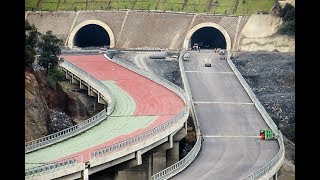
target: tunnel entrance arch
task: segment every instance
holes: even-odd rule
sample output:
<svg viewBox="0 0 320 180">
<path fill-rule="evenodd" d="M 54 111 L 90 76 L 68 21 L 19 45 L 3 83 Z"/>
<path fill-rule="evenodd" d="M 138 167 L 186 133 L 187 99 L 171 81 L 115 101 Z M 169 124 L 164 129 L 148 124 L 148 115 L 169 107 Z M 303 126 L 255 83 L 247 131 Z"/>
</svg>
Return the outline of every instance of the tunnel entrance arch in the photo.
<svg viewBox="0 0 320 180">
<path fill-rule="evenodd" d="M 217 24 L 216 23 L 206 22 L 207 23 L 202 23 L 195 26 L 187 33 L 183 46 L 183 48 L 187 49 L 191 48 L 193 44 L 191 43 L 198 43 L 196 39 L 198 38 L 198 40 L 201 44 L 200 45 L 206 48 L 212 48 L 212 49 L 217 47 L 225 47 L 226 50 L 230 51 L 231 49 L 231 41 L 229 36 L 227 32 L 224 28 Z M 206 37 L 207 34 L 212 34 L 212 36 Z"/>
<path fill-rule="evenodd" d="M 114 35 L 112 31 L 109 26 L 102 22 L 97 20 L 88 20 L 83 22 L 82 22 L 75 27 L 71 32 L 68 39 L 67 47 L 72 48 L 75 46 L 83 47 L 86 46 L 96 46 L 107 45 L 111 47 L 109 48 L 113 48 L 115 44 Z M 98 36 L 96 35 L 100 35 L 100 39 Z M 85 39 L 80 39 L 83 38 Z"/>
</svg>

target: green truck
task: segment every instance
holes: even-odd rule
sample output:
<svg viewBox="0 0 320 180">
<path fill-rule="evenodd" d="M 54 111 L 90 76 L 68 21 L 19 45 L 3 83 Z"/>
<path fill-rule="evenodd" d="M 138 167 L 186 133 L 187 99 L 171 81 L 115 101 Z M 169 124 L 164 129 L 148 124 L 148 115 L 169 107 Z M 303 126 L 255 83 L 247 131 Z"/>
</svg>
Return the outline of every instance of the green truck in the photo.
<svg viewBox="0 0 320 180">
<path fill-rule="evenodd" d="M 266 139 L 264 140 L 271 139 L 275 139 L 275 135 L 271 129 L 263 129 L 265 130 L 260 130 L 260 135 L 261 139 Z"/>
</svg>

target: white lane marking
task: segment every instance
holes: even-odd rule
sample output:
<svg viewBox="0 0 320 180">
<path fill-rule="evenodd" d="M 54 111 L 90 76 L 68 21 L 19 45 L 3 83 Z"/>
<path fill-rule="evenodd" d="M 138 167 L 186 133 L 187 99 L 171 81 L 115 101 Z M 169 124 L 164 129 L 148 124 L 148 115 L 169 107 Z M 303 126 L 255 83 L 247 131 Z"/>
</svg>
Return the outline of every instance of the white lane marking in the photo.
<svg viewBox="0 0 320 180">
<path fill-rule="evenodd" d="M 260 136 L 226 136 L 212 135 L 203 135 L 203 137 L 214 138 L 214 137 L 229 138 L 242 138 L 246 137 L 251 138 L 260 138 Z"/>
<path fill-rule="evenodd" d="M 255 103 L 253 103 L 249 102 L 251 103 L 237 102 L 210 102 L 198 101 L 194 101 L 195 104 L 240 104 L 251 105 Z"/>
<path fill-rule="evenodd" d="M 234 72 L 218 72 L 204 71 L 184 71 L 187 73 L 215 73 L 228 74 L 234 74 Z"/>
</svg>

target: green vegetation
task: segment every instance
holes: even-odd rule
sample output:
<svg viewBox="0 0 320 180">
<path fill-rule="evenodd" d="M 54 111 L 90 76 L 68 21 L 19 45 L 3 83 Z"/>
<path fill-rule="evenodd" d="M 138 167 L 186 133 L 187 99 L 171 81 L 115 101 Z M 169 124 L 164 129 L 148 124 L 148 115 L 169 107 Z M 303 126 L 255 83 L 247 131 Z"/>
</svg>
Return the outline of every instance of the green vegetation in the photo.
<svg viewBox="0 0 320 180">
<path fill-rule="evenodd" d="M 276 0 L 98 0 L 32 0 L 25 0 L 25 10 L 30 11 L 40 10 L 43 11 L 47 11 L 64 10 L 69 11 L 92 10 L 110 10 L 114 9 L 116 10 L 120 9 L 143 10 L 150 10 L 173 11 L 186 12 L 205 13 L 216 14 L 239 15 L 250 15 L 256 12 L 269 12 Z"/>
<path fill-rule="evenodd" d="M 56 68 L 50 70 L 48 73 L 47 77 L 46 78 L 46 82 L 47 86 L 54 89 L 56 86 L 56 84 L 59 80 L 60 82 L 62 81 L 66 81 L 65 76 L 63 71 L 57 67 L 54 67 Z"/>
<path fill-rule="evenodd" d="M 286 3 L 284 7 L 282 7 L 277 3 L 274 10 L 275 14 L 282 18 L 283 22 L 283 23 L 279 28 L 277 32 L 278 34 L 291 36 L 295 36 L 295 7 L 290 4 Z"/>
<path fill-rule="evenodd" d="M 34 25 L 30 25 L 29 21 L 25 21 L 25 68 L 30 69 L 35 62 L 35 58 L 38 52 L 39 56 L 38 60 L 36 63 L 45 69 L 47 81 L 47 85 L 50 87 L 55 87 L 57 81 L 62 81 L 64 76 L 62 71 L 58 69 L 58 63 L 64 60 L 58 57 L 60 55 L 61 51 L 60 47 L 62 46 L 62 40 L 53 35 L 51 31 L 48 31 L 44 34 L 39 33 Z"/>
<path fill-rule="evenodd" d="M 34 62 L 35 61 L 36 51 L 35 49 L 37 45 L 39 36 L 40 34 L 37 30 L 37 29 L 34 25 L 30 25 L 28 21 L 26 21 L 25 24 L 25 68 L 31 67 L 31 66 Z"/>
<path fill-rule="evenodd" d="M 62 53 L 61 52 L 60 46 L 61 46 L 63 41 L 62 40 L 57 38 L 56 36 L 52 35 L 52 31 L 47 31 L 46 34 L 42 35 L 41 34 L 41 39 L 38 44 L 39 51 L 40 55 L 38 64 L 40 65 L 46 69 L 46 74 L 53 69 L 56 68 L 56 67 L 61 60 L 58 56 Z"/>
</svg>

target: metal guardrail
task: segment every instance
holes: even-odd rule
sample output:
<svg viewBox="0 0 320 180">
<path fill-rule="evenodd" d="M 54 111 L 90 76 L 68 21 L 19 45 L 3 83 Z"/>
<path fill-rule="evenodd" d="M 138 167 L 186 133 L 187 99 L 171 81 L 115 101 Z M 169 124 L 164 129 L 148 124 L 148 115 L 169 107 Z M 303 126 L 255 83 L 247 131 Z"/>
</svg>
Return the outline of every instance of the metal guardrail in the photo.
<svg viewBox="0 0 320 180">
<path fill-rule="evenodd" d="M 281 142 L 283 142 L 283 138 L 282 134 L 279 130 L 279 134 L 278 139 L 280 145 L 280 149 L 276 156 L 268 163 L 265 165 L 260 169 L 253 173 L 247 178 L 244 180 L 253 180 L 261 178 L 263 176 L 272 170 L 272 169 L 279 161 L 284 159 L 285 149 L 283 143 L 281 146 Z"/>
<path fill-rule="evenodd" d="M 151 180 L 154 180 L 167 179 L 177 174 L 186 168 L 197 156 L 200 150 L 202 145 L 201 146 L 201 142 L 202 144 L 200 136 L 198 136 L 197 140 L 191 151 L 181 160 L 172 165 L 165 169 L 153 175 L 152 174 Z"/>
<path fill-rule="evenodd" d="M 28 142 L 25 142 L 25 153 L 31 152 L 36 150 L 53 144 L 74 136 L 94 126 L 99 123 L 103 120 L 107 118 L 107 116 L 106 109 L 103 109 L 103 110 L 92 117 L 78 124 L 60 131 L 41 138 L 36 139 Z"/>
<path fill-rule="evenodd" d="M 263 118 L 271 129 L 272 129 L 276 136 L 277 134 L 278 136 L 278 130 L 277 126 L 273 121 L 267 112 L 256 97 L 256 96 L 241 74 L 230 59 L 230 53 L 228 52 L 227 62 L 233 71 L 243 87 L 248 94 L 250 98 L 253 102 L 262 116 Z"/>
<path fill-rule="evenodd" d="M 195 119 L 195 126 L 197 134 L 197 141 L 192 149 L 182 160 L 163 170 L 157 173 L 152 176 L 152 180 L 167 179 L 175 175 L 184 169 L 194 160 L 198 153 L 201 149 L 202 144 L 201 143 L 201 136 L 200 125 L 197 119 L 197 115 L 196 115 L 193 101 L 191 91 L 190 91 L 183 64 L 180 56 L 184 54 L 185 50 L 183 50 L 180 55 L 179 61 L 182 80 L 183 80 L 185 89 L 187 93 L 188 99 L 191 107 L 192 113 Z M 268 173 L 284 156 L 284 148 L 283 139 L 282 135 L 280 131 L 276 130 L 275 132 L 277 139 L 279 143 L 280 149 L 276 156 L 269 162 L 257 171 L 249 175 L 245 180 L 255 180 L 260 178 L 264 175 Z M 228 62 L 230 66 L 245 89 L 261 114 L 264 113 L 263 117 L 265 121 L 267 121 L 268 126 L 273 129 L 277 129 L 277 127 L 272 120 L 259 101 L 255 96 L 251 89 L 241 75 L 232 62 Z M 226 58 L 230 61 L 230 57 Z"/>
<path fill-rule="evenodd" d="M 25 143 L 25 153 L 33 151 L 37 149 L 45 147 L 76 135 L 94 126 L 99 123 L 112 113 L 114 109 L 114 98 L 109 89 L 99 81 L 94 78 L 90 75 L 74 65 L 66 61 L 64 61 L 59 64 L 59 66 L 72 73 L 83 80 L 88 83 L 108 99 L 108 108 L 103 110 L 92 117 L 83 122 L 71 127 L 55 133 L 35 140 L 31 141 Z M 63 160 L 46 165 L 39 166 L 25 170 L 25 175 L 27 176 L 53 170 L 54 169 L 58 169 L 58 167 L 64 167 L 74 165 L 78 162 L 75 158 L 71 160 L 69 159 L 67 160 Z"/>
<path fill-rule="evenodd" d="M 145 140 L 167 129 L 180 120 L 183 119 L 187 120 L 187 119 L 189 115 L 189 110 L 187 106 L 185 106 L 180 112 L 168 121 L 144 133 L 126 140 L 120 142 L 116 144 L 105 147 L 100 148 L 91 152 L 91 158 L 95 158 L 106 155 L 107 154 L 111 152 L 116 151 L 127 146 L 129 146 Z M 116 58 L 113 59 L 109 58 L 105 53 L 104 55 L 105 57 L 111 61 L 121 66 L 139 74 L 160 84 L 177 94 L 178 96 L 182 98 L 185 103 L 186 103 L 186 99 L 184 91 L 179 87 L 167 80 L 149 72 L 127 63 L 120 59 Z"/>
<path fill-rule="evenodd" d="M 227 62 L 233 71 L 243 87 L 248 94 L 250 98 L 253 102 L 266 123 L 271 128 L 275 135 L 279 144 L 280 148 L 280 149 L 276 156 L 269 162 L 260 169 L 253 173 L 249 175 L 247 179 L 251 180 L 256 179 L 258 179 L 269 172 L 277 163 L 279 160 L 283 160 L 284 155 L 285 151 L 282 134 L 278 129 L 276 124 L 273 121 L 269 115 L 260 102 L 256 97 L 252 90 L 233 63 L 230 59 L 230 53 L 228 52 L 227 58 Z"/>
<path fill-rule="evenodd" d="M 39 166 L 32 168 L 26 169 L 25 172 L 25 176 L 31 176 L 36 174 L 52 172 L 52 171 L 56 171 L 60 169 L 75 165 L 78 163 L 78 156 L 74 156 L 72 157 L 58 161 L 49 163 Z"/>
<path fill-rule="evenodd" d="M 195 144 L 189 153 L 181 160 L 161 171 L 153 175 L 152 175 L 151 179 L 154 180 L 167 179 L 177 174 L 186 168 L 197 156 L 200 151 L 202 146 L 202 142 L 200 126 L 198 120 L 197 115 L 196 115 L 193 101 L 191 92 L 189 86 L 185 71 L 184 70 L 183 62 L 182 61 L 182 57 L 185 51 L 186 50 L 182 50 L 179 57 L 179 63 L 181 75 L 184 86 L 185 91 L 186 91 L 188 102 L 188 104 L 191 109 L 190 108 L 192 117 L 193 115 L 195 129 L 197 138 L 197 140 Z"/>
<path fill-rule="evenodd" d="M 114 108 L 114 103 L 115 105 L 114 98 L 110 90 L 101 82 L 93 77 L 89 74 L 84 71 L 78 67 L 67 61 L 64 61 L 60 63 L 59 66 L 65 69 L 73 74 L 87 83 L 93 88 L 99 92 L 102 96 L 102 98 L 104 97 L 108 104 L 107 109 L 107 115 L 109 115 L 113 112 Z"/>
<path fill-rule="evenodd" d="M 127 63 L 120 59 L 115 57 L 111 59 L 105 54 L 103 55 L 111 61 L 132 71 L 138 73 L 138 74 L 147 78 L 158 83 L 159 84 L 174 92 L 176 94 L 181 98 L 182 98 L 185 104 L 187 103 L 187 98 L 186 100 L 185 92 L 179 87 L 173 83 L 165 79 L 150 72 L 143 69 L 137 67 L 128 63 Z"/>
<path fill-rule="evenodd" d="M 112 145 L 94 150 L 91 153 L 91 158 L 97 158 L 101 156 L 105 156 L 105 155 L 115 151 L 117 151 L 128 146 L 134 145 L 147 139 L 167 129 L 177 122 L 182 119 L 187 119 L 189 115 L 188 111 L 189 112 L 187 107 L 185 107 L 180 113 L 175 116 L 168 121 L 144 133 L 139 135 Z"/>
</svg>

